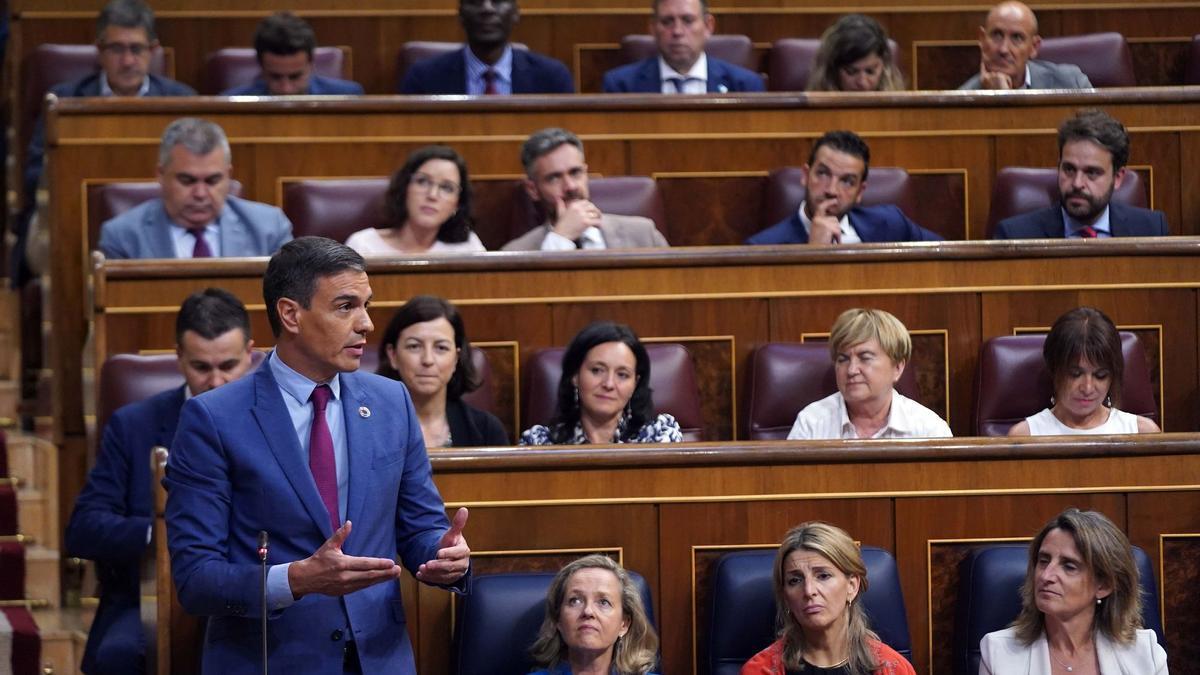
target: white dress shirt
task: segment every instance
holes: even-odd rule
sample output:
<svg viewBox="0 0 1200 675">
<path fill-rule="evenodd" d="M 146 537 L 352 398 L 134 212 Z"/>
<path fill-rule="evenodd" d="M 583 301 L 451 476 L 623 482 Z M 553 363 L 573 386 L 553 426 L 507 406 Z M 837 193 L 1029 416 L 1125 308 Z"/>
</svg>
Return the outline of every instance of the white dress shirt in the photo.
<svg viewBox="0 0 1200 675">
<path fill-rule="evenodd" d="M 857 431 L 850 420 L 844 399 L 840 391 L 807 406 L 799 413 L 787 439 L 795 440 L 858 439 Z M 945 420 L 921 404 L 893 390 L 887 423 L 871 438 L 928 438 L 951 437 L 952 433 Z"/>
<path fill-rule="evenodd" d="M 579 248 L 574 241 L 548 229 L 546 235 L 541 244 L 541 251 L 554 251 L 575 250 Z M 606 249 L 607 245 L 599 228 L 591 225 L 581 235 L 583 249 Z"/>
<path fill-rule="evenodd" d="M 855 228 L 851 225 L 847 214 L 842 216 L 839 222 L 841 233 L 840 243 L 848 244 L 851 243 L 861 243 L 862 241 Z M 805 210 L 806 200 L 800 203 L 798 216 L 811 242 L 811 231 L 812 223 Z"/>
<path fill-rule="evenodd" d="M 658 57 L 661 87 L 661 92 L 665 94 L 707 94 L 707 79 L 708 71 L 706 54 L 702 52 L 697 60 L 687 73 L 680 73 L 667 64 L 661 55 Z M 678 91 L 672 79 L 684 79 Z"/>
</svg>

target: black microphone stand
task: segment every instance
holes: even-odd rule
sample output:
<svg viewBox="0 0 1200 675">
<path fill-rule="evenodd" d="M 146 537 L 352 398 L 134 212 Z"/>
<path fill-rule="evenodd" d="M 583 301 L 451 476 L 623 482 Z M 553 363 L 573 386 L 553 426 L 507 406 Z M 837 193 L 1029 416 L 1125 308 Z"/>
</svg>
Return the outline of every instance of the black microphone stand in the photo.
<svg viewBox="0 0 1200 675">
<path fill-rule="evenodd" d="M 268 572 L 267 561 L 269 547 L 267 531 L 259 532 L 258 553 L 261 563 L 261 634 L 262 668 L 263 675 L 268 675 L 268 652 L 267 619 L 268 606 L 267 597 L 267 576 Z"/>
</svg>

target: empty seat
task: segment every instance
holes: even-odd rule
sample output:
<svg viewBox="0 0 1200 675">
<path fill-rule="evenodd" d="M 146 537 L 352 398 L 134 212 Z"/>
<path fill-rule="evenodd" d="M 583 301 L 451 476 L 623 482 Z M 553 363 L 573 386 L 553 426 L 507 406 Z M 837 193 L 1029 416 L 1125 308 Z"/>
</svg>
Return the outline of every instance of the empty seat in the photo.
<svg viewBox="0 0 1200 675">
<path fill-rule="evenodd" d="M 156 181 L 138 181 L 136 182 L 119 182 L 87 185 L 87 208 L 89 232 L 89 241 L 92 247 L 98 244 L 100 228 L 104 222 L 148 200 L 159 197 L 161 193 L 161 185 Z M 231 179 L 229 195 L 240 196 L 242 192 L 242 183 Z"/>
<path fill-rule="evenodd" d="M 660 232 L 667 233 L 663 201 L 655 179 L 644 176 L 614 176 L 610 177 L 591 177 L 588 182 L 590 199 L 602 212 L 611 214 L 646 217 L 653 221 Z M 545 217 L 540 206 L 531 200 L 520 181 L 513 186 L 513 205 L 508 240 L 518 237 L 533 228 L 543 224 Z"/>
<path fill-rule="evenodd" d="M 511 573 L 479 576 L 473 580 L 470 594 L 462 596 L 456 623 L 455 660 L 459 674 L 524 675 L 532 670 L 534 665 L 528 652 L 536 637 L 544 616 L 546 595 L 555 573 Z M 650 625 L 654 624 L 653 604 L 649 589 L 643 577 L 636 572 L 628 571 L 630 580 L 640 592 Z"/>
<path fill-rule="evenodd" d="M 1004 436 L 1014 424 L 1048 407 L 1053 393 L 1053 385 L 1042 355 L 1045 334 L 1002 336 L 990 339 L 982 346 L 976 374 L 976 431 L 981 436 Z M 1158 421 L 1159 415 L 1149 371 L 1141 343 L 1133 333 L 1120 332 L 1124 362 L 1123 384 L 1119 409 Z"/>
<path fill-rule="evenodd" d="M 676 343 L 644 344 L 651 363 L 650 383 L 656 413 L 668 413 L 674 416 L 680 427 L 685 441 L 705 441 L 701 404 L 691 355 L 683 345 Z M 524 427 L 528 428 L 535 424 L 549 424 L 554 414 L 564 348 L 552 348 L 539 351 L 530 357 L 526 366 L 528 373 L 527 394 L 524 398 Z"/>
<path fill-rule="evenodd" d="M 988 215 L 986 237 L 991 238 L 998 223 L 1009 217 L 1038 210 L 1060 203 L 1060 194 L 1058 184 L 1058 168 L 1006 167 L 997 172 L 993 186 Z M 1137 171 L 1127 170 L 1121 186 L 1113 191 L 1112 201 L 1147 209 L 1148 203 L 1146 186 Z"/>
<path fill-rule="evenodd" d="M 767 343 L 756 349 L 752 358 L 749 412 L 750 440 L 772 440 L 785 439 L 793 425 L 797 415 L 804 407 L 837 391 L 834 367 L 827 342 L 804 343 Z M 918 387 L 914 368 L 906 367 L 895 389 L 907 397 L 917 399 Z"/>
<path fill-rule="evenodd" d="M 709 671 L 712 675 L 737 675 L 744 663 L 775 640 L 775 601 L 772 576 L 776 549 L 729 553 L 719 558 L 712 571 L 711 608 L 708 651 Z M 867 568 L 868 587 L 861 600 L 871 627 L 883 642 L 911 661 L 912 648 L 896 562 L 890 553 L 880 548 L 864 546 L 860 549 Z"/>
<path fill-rule="evenodd" d="M 737 34 L 714 34 L 707 39 L 704 48 L 707 55 L 756 72 L 760 69 L 754 53 L 753 43 L 748 36 Z M 659 52 L 653 37 L 647 34 L 633 34 L 624 36 L 621 41 L 620 54 L 621 63 L 631 63 L 657 56 Z"/>
<path fill-rule="evenodd" d="M 809 79 L 821 42 L 820 38 L 784 38 L 774 42 L 769 55 L 767 71 L 768 76 L 767 83 L 770 91 L 803 91 L 807 89 Z M 897 68 L 901 67 L 901 53 L 896 42 L 889 38 L 888 44 Z"/>
<path fill-rule="evenodd" d="M 385 196 L 389 182 L 389 178 L 365 178 L 360 179 L 326 180 L 315 179 L 292 182 L 284 184 L 282 209 L 293 224 L 294 237 L 316 235 L 330 238 L 343 242 L 355 231 L 383 225 Z"/>
<path fill-rule="evenodd" d="M 401 91 L 401 86 L 408 71 L 415 63 L 456 51 L 464 47 L 464 43 L 458 42 L 436 41 L 408 41 L 403 44 L 398 54 L 396 70 L 396 92 Z M 514 49 L 528 50 L 527 44 L 519 43 L 511 43 Z"/>
<path fill-rule="evenodd" d="M 1001 544 L 972 548 L 958 566 L 958 585 L 953 643 L 953 670 L 956 675 L 976 675 L 981 657 L 979 643 L 985 634 L 1005 628 L 1017 617 L 1021 608 L 1020 588 L 1024 581 L 1028 562 L 1028 544 Z M 1150 559 L 1141 548 L 1133 546 L 1133 557 L 1139 571 L 1143 600 L 1143 626 L 1156 632 L 1160 644 L 1164 644 L 1155 579 Z"/>
<path fill-rule="evenodd" d="M 1129 87 L 1136 86 L 1131 50 L 1124 36 L 1115 32 L 1104 32 L 1043 39 L 1038 49 L 1038 59 L 1056 63 L 1065 63 L 1077 65 L 1088 78 L 1094 87 Z"/>
<path fill-rule="evenodd" d="M 764 228 L 775 224 L 796 213 L 806 194 L 806 190 L 802 182 L 803 174 L 801 167 L 787 166 L 772 170 L 768 176 L 764 200 L 763 219 L 759 226 Z M 865 206 L 885 204 L 893 204 L 906 214 L 913 214 L 916 209 L 917 197 L 907 170 L 895 167 L 870 167 L 868 177 L 861 204 Z"/>
<path fill-rule="evenodd" d="M 222 48 L 208 55 L 205 60 L 202 94 L 215 95 L 235 87 L 250 84 L 258 77 L 261 71 L 254 48 Z M 316 47 L 313 54 L 313 72 L 324 77 L 351 79 L 345 54 L 341 47 Z"/>
</svg>

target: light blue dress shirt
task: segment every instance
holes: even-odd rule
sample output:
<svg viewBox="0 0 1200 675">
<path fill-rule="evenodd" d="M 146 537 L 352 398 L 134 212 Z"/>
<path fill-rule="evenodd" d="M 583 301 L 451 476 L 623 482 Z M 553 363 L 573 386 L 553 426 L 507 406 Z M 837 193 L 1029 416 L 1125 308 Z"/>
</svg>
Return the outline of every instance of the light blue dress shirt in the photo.
<svg viewBox="0 0 1200 675">
<path fill-rule="evenodd" d="M 1107 205 L 1104 210 L 1097 219 L 1091 226 L 1097 233 L 1097 238 L 1111 238 L 1110 214 L 1110 210 Z M 1083 238 L 1081 231 L 1086 226 L 1077 221 L 1064 209 L 1060 208 L 1062 212 L 1065 230 L 1064 235 L 1067 238 Z"/>
<path fill-rule="evenodd" d="M 312 392 L 318 384 L 286 365 L 273 350 L 266 363 L 278 385 L 296 433 L 305 464 L 308 460 L 310 435 L 314 410 L 310 399 Z M 325 414 L 334 447 L 338 494 L 339 520 L 344 523 L 348 501 L 348 451 L 345 425 L 340 394 L 340 376 L 336 376 L 327 383 L 332 391 L 332 397 L 327 404 Z M 288 568 L 291 563 L 272 565 L 268 571 L 267 592 L 270 611 L 279 611 L 293 604 L 294 600 L 288 580 Z"/>
<path fill-rule="evenodd" d="M 196 241 L 195 233 L 188 229 L 172 222 L 170 227 L 176 258 L 193 258 Z M 220 214 L 217 219 L 206 227 L 204 238 L 213 257 L 221 257 L 220 236 Z"/>
<path fill-rule="evenodd" d="M 490 67 L 475 56 L 469 47 L 464 48 L 464 54 L 466 70 L 466 94 L 471 95 L 484 95 L 486 84 L 483 75 L 490 68 L 496 72 L 495 88 L 498 95 L 512 95 L 512 46 L 508 44 L 498 62 Z"/>
</svg>

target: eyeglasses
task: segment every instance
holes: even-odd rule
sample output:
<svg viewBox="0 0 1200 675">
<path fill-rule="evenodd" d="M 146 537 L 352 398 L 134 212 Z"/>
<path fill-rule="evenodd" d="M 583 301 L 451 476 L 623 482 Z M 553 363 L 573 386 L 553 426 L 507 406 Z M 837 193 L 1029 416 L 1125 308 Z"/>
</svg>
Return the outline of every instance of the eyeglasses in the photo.
<svg viewBox="0 0 1200 675">
<path fill-rule="evenodd" d="M 104 43 L 99 46 L 100 49 L 110 55 L 119 57 L 128 54 L 136 57 L 140 57 L 148 52 L 151 48 L 150 44 L 142 43 L 127 43 L 114 42 L 110 43 Z"/>
<path fill-rule="evenodd" d="M 427 192 L 432 188 L 436 188 L 438 194 L 443 197 L 450 198 L 457 196 L 461 191 L 462 187 L 457 184 L 449 181 L 436 181 L 431 177 L 425 174 L 418 173 L 413 175 L 410 181 L 410 185 L 415 187 L 419 190 Z"/>
</svg>

